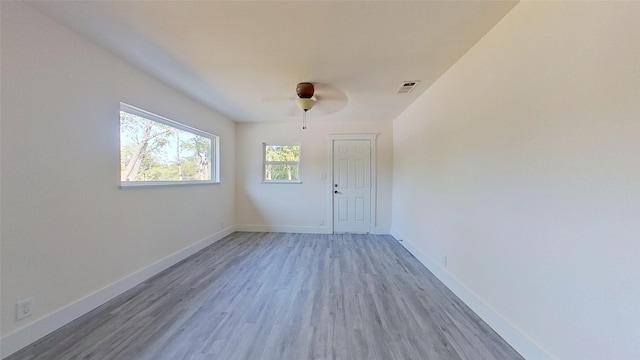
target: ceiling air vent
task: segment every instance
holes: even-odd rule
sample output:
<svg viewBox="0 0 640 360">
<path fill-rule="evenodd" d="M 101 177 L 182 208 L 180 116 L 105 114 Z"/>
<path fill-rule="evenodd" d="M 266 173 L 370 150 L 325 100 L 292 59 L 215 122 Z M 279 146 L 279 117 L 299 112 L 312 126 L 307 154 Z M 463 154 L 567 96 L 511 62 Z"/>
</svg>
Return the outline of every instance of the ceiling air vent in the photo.
<svg viewBox="0 0 640 360">
<path fill-rule="evenodd" d="M 418 85 L 420 81 L 405 81 L 401 86 L 397 92 L 398 94 L 402 94 L 409 93 Z"/>
</svg>

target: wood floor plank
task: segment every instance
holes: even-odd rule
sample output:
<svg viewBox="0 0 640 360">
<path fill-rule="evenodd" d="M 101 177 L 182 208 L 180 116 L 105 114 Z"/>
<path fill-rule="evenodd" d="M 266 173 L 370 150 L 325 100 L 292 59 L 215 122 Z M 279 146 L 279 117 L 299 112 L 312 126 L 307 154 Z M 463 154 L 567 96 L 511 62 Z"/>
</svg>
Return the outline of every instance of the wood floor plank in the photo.
<svg viewBox="0 0 640 360">
<path fill-rule="evenodd" d="M 6 360 L 70 360 L 74 359 L 125 360 L 258 360 L 300 360 L 304 359 L 385 360 L 449 360 L 478 359 L 519 360 L 523 358 L 390 236 L 372 235 L 327 235 L 236 232 L 11 356 Z"/>
</svg>

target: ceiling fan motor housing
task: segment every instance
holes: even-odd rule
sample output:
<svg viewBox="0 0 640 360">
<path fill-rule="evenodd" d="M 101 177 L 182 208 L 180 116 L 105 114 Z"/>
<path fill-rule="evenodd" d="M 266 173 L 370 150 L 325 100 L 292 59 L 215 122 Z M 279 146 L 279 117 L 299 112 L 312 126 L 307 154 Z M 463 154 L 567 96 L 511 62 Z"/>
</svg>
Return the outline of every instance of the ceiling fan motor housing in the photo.
<svg viewBox="0 0 640 360">
<path fill-rule="evenodd" d="M 312 83 L 306 82 L 302 82 L 304 83 L 299 83 L 296 88 L 296 91 L 299 98 L 304 99 L 310 99 L 314 94 L 314 86 Z"/>
</svg>

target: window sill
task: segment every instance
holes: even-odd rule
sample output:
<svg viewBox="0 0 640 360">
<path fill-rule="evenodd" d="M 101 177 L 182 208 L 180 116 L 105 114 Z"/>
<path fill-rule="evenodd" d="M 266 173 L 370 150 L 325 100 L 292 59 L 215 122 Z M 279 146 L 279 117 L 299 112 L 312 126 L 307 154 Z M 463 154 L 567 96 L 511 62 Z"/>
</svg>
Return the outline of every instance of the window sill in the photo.
<svg viewBox="0 0 640 360">
<path fill-rule="evenodd" d="M 182 186 L 205 185 L 220 184 L 220 181 L 184 181 L 180 182 L 176 181 L 175 182 L 171 181 L 161 181 L 157 182 L 120 182 L 120 189 L 133 189 L 153 187 L 161 187 Z"/>
</svg>

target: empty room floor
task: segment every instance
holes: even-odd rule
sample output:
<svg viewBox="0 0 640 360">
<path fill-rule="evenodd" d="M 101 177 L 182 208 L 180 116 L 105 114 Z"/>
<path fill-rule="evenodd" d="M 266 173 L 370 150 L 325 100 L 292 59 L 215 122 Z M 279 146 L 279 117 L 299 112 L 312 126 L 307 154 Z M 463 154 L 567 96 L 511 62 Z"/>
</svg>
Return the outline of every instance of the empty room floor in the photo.
<svg viewBox="0 0 640 360">
<path fill-rule="evenodd" d="M 7 358 L 11 360 L 98 359 L 154 359 L 286 360 L 319 359 L 371 360 L 412 359 L 524 359 L 440 282 L 390 235 L 329 235 L 237 232 L 230 235 L 42 339 Z"/>
</svg>

